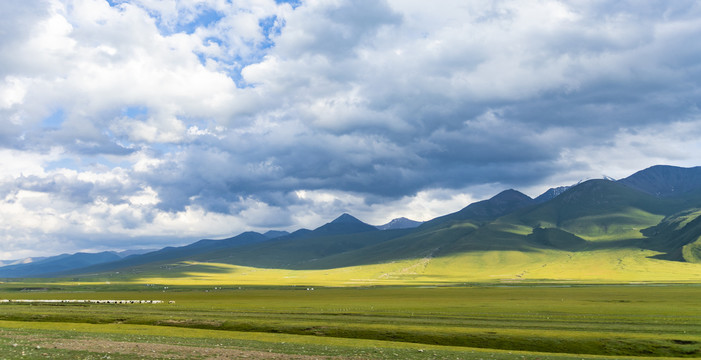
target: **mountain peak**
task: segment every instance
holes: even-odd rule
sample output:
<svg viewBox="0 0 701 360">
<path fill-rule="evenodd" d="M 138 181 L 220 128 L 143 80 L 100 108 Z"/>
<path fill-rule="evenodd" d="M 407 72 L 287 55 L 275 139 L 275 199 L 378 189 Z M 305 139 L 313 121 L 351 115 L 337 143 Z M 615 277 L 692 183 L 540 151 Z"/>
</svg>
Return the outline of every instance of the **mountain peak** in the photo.
<svg viewBox="0 0 701 360">
<path fill-rule="evenodd" d="M 683 194 L 701 189 L 701 167 L 686 168 L 666 165 L 656 165 L 637 172 L 629 177 L 619 180 L 619 182 L 629 187 L 657 197 L 671 197 L 683 195 Z"/>
<path fill-rule="evenodd" d="M 482 221 L 491 220 L 528 206 L 535 204 L 535 200 L 517 190 L 509 189 L 503 191 L 489 199 L 476 202 L 469 205 L 457 212 L 434 219 L 425 223 L 431 226 L 448 221 L 456 221 L 473 220 Z"/>
<path fill-rule="evenodd" d="M 373 226 L 369 225 L 346 213 L 344 213 L 332 221 L 312 231 L 313 236 L 326 235 L 335 235 L 348 234 L 367 231 L 374 231 L 378 229 Z"/>
<path fill-rule="evenodd" d="M 420 226 L 423 222 L 414 221 L 405 217 L 399 217 L 401 218 L 396 218 L 392 220 L 386 224 L 377 226 L 378 229 L 382 230 L 399 229 L 403 229 L 414 228 Z"/>
<path fill-rule="evenodd" d="M 501 192 L 489 199 L 489 201 L 495 201 L 506 200 L 510 201 L 517 200 L 533 200 L 530 197 L 516 190 L 512 189 L 508 189 Z"/>
<path fill-rule="evenodd" d="M 363 223 L 363 222 L 349 214 L 345 213 L 343 213 L 343 214 L 337 217 L 337 218 L 330 222 L 330 223 L 335 224 L 342 224 L 359 223 Z"/>
<path fill-rule="evenodd" d="M 534 199 L 536 203 L 543 203 L 553 199 L 563 193 L 567 190 L 573 186 L 558 186 L 560 187 L 550 188 L 545 192 Z"/>
</svg>

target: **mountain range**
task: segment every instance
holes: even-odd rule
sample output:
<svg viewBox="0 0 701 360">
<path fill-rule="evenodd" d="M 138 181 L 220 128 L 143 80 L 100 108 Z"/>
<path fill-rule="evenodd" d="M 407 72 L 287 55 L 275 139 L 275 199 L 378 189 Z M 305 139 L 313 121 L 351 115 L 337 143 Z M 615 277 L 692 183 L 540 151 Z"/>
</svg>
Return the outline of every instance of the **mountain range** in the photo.
<svg viewBox="0 0 701 360">
<path fill-rule="evenodd" d="M 343 214 L 329 223 L 312 230 L 302 229 L 291 233 L 276 231 L 264 233 L 246 232 L 224 240 L 201 240 L 192 244 L 125 256 L 113 252 L 66 254 L 27 263 L 17 263 L 0 266 L 0 277 L 52 277 L 82 274 L 102 274 L 115 271 L 143 276 L 160 272 L 177 264 L 210 264 L 208 269 L 227 266 L 294 271 L 324 271 L 335 274 L 343 269 L 355 269 L 353 274 L 378 269 L 377 279 L 399 279 L 403 281 L 423 279 L 446 281 L 466 279 L 518 278 L 549 279 L 565 277 L 593 279 L 701 279 L 701 167 L 687 168 L 660 165 L 649 168 L 617 181 L 607 179 L 589 180 L 573 185 L 552 188 L 534 199 L 514 189 L 506 190 L 489 199 L 473 203 L 458 211 L 423 223 L 401 218 L 381 226 L 369 225 L 348 214 Z"/>
</svg>

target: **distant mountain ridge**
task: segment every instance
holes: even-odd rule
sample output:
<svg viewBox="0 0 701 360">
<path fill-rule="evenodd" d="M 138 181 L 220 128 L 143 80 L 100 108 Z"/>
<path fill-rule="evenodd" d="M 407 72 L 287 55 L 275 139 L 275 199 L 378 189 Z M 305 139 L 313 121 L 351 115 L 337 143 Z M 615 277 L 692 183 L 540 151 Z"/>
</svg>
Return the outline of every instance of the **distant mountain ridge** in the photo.
<svg viewBox="0 0 701 360">
<path fill-rule="evenodd" d="M 185 246 L 175 247 L 166 247 L 159 250 L 112 261 L 97 263 L 87 267 L 81 268 L 79 272 L 93 272 L 110 271 L 130 267 L 135 267 L 153 263 L 163 263 L 191 258 L 211 259 L 221 256 L 228 256 L 232 251 L 245 253 L 245 249 L 258 245 L 263 246 L 268 243 L 278 246 L 296 242 L 302 242 L 306 239 L 314 239 L 350 235 L 358 233 L 380 232 L 376 227 L 367 224 L 348 214 L 344 213 L 332 221 L 314 230 L 301 229 L 291 233 L 279 231 L 269 231 L 264 234 L 249 231 L 230 238 L 219 240 L 204 239 Z M 43 275 L 62 276 L 76 273 L 75 268 L 57 272 L 53 272 Z M 9 275 L 5 277 L 23 277 L 18 272 L 15 276 Z M 267 253 L 271 255 L 276 252 L 272 249 Z M 284 253 L 279 256 L 284 259 Z"/>
<path fill-rule="evenodd" d="M 28 258 L 14 261 L 10 263 L 0 266 L 0 277 L 27 277 L 48 276 L 57 273 L 79 269 L 98 264 L 101 264 L 119 260 L 153 251 L 146 249 L 135 249 L 116 252 L 114 251 L 108 251 L 96 253 L 90 253 L 80 252 L 72 254 L 64 254 L 48 257 Z"/>
<path fill-rule="evenodd" d="M 12 265 L 28 264 L 34 262 L 40 261 L 44 259 L 46 259 L 46 257 L 29 257 L 27 258 L 18 259 L 6 260 L 0 260 L 0 267 L 2 267 Z"/>
<path fill-rule="evenodd" d="M 575 185 L 552 188 L 534 199 L 513 189 L 503 191 L 489 199 L 475 202 L 456 212 L 422 223 L 400 218 L 378 227 L 370 225 L 346 213 L 313 230 L 302 229 L 289 233 L 285 231 L 247 232 L 222 240 L 201 240 L 185 246 L 165 248 L 143 254 L 121 255 L 113 252 L 65 254 L 28 263 L 0 266 L 0 277 L 29 277 L 92 273 L 159 266 L 186 261 L 222 263 L 266 268 L 319 269 L 385 263 L 411 258 L 453 257 L 457 254 L 488 251 L 531 252 L 540 250 L 578 252 L 609 248 L 651 250 L 660 253 L 654 258 L 668 261 L 701 262 L 701 167 L 689 168 L 654 166 L 620 180 L 588 180 Z"/>
<path fill-rule="evenodd" d="M 63 254 L 28 263 L 24 263 L 0 267 L 0 277 L 12 278 L 13 277 L 37 277 L 46 276 L 54 273 L 82 268 L 93 265 L 123 259 L 119 255 L 114 252 L 86 253 L 79 252 L 74 254 Z"/>
<path fill-rule="evenodd" d="M 80 270 L 89 272 L 106 271 L 134 266 L 138 266 L 154 262 L 162 262 L 185 258 L 190 256 L 194 256 L 198 254 L 216 251 L 227 248 L 233 248 L 272 240 L 261 233 L 253 232 L 245 232 L 236 236 L 221 240 L 216 240 L 204 239 L 188 245 L 177 247 L 166 247 L 159 250 L 139 255 L 135 255 L 122 259 L 116 259 L 112 261 L 92 264 L 93 265 Z M 55 272 L 55 275 L 71 274 L 73 269 L 67 269 L 66 271 L 60 272 Z"/>
</svg>

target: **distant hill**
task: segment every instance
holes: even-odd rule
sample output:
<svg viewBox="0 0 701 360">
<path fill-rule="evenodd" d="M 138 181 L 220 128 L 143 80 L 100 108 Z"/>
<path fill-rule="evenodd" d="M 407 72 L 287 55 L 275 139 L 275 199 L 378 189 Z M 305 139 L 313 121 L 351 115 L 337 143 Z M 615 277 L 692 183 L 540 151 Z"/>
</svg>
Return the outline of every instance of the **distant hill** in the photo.
<svg viewBox="0 0 701 360">
<path fill-rule="evenodd" d="M 85 267 L 68 269 L 64 271 L 55 271 L 46 274 L 52 276 L 67 275 L 75 273 L 96 272 L 102 272 L 153 263 L 162 263 L 195 256 L 199 254 L 211 252 L 226 248 L 233 248 L 267 241 L 271 240 L 262 234 L 255 232 L 245 232 L 236 236 L 221 240 L 214 240 L 204 239 L 185 246 L 175 247 L 168 247 L 155 251 L 139 255 L 133 255 L 128 257 L 97 263 Z"/>
<path fill-rule="evenodd" d="M 260 266 L 291 266 L 312 261 L 317 257 L 347 250 L 396 236 L 393 232 L 386 233 L 380 231 L 375 227 L 367 224 L 348 214 L 343 214 L 332 221 L 313 230 L 301 229 L 291 233 L 270 231 L 265 234 L 246 232 L 231 238 L 220 240 L 201 240 L 182 247 L 168 247 L 148 253 L 129 257 L 119 260 L 59 273 L 51 273 L 52 276 L 79 273 L 94 273 L 136 267 L 151 264 L 163 264 L 182 260 L 215 261 L 230 263 L 254 264 Z M 365 234 L 361 238 L 355 234 Z"/>
<path fill-rule="evenodd" d="M 26 258 L 9 260 L 0 260 L 0 267 L 8 266 L 9 265 L 13 265 L 26 264 L 43 260 L 47 258 L 48 257 L 30 257 Z"/>
<path fill-rule="evenodd" d="M 343 214 L 334 220 L 311 231 L 307 230 L 295 232 L 287 236 L 280 237 L 268 242 L 229 250 L 224 249 L 220 251 L 198 255 L 192 259 L 199 261 L 216 262 L 273 268 L 277 267 L 294 268 L 307 268 L 314 265 L 319 259 L 373 245 L 404 235 L 411 230 L 392 230 L 380 231 L 375 227 L 367 224 L 348 214 Z"/>
<path fill-rule="evenodd" d="M 397 218 L 392 220 L 386 224 L 382 225 L 376 226 L 379 230 L 406 229 L 413 228 L 420 226 L 423 222 L 416 221 L 408 219 L 404 217 L 400 217 L 402 218 Z"/>
<path fill-rule="evenodd" d="M 113 261 L 121 259 L 119 255 L 113 252 L 102 252 L 98 253 L 86 253 L 66 254 L 50 257 L 37 261 L 0 267 L 0 277 L 6 278 L 25 277 L 40 277 L 49 275 L 55 273 L 83 268 L 91 265 Z"/>
<path fill-rule="evenodd" d="M 534 200 L 528 196 L 516 190 L 510 189 L 501 192 L 490 199 L 473 203 L 469 205 L 457 212 L 442 216 L 426 222 L 421 227 L 429 227 L 453 221 L 462 221 L 466 220 L 485 221 L 492 220 L 522 208 L 536 204 Z"/>
<path fill-rule="evenodd" d="M 354 217 L 346 213 L 344 213 L 332 221 L 314 230 L 306 236 L 323 236 L 358 233 L 373 231 L 379 231 L 376 227 L 365 223 Z"/>
<path fill-rule="evenodd" d="M 697 167 L 687 168 L 663 165 L 657 165 L 637 172 L 629 177 L 619 180 L 620 183 L 632 188 L 651 195 L 664 198 L 680 196 L 693 192 L 701 190 L 701 167 Z"/>
<path fill-rule="evenodd" d="M 18 277 L 28 277 L 49 276 L 55 273 L 59 273 L 83 268 L 94 265 L 116 261 L 131 256 L 143 254 L 155 250 L 139 249 L 116 252 L 110 251 L 95 253 L 87 253 L 81 252 L 73 254 L 65 254 L 49 257 L 44 257 L 28 258 L 10 261 L 0 262 L 0 277 L 5 277 L 9 278 Z"/>
</svg>

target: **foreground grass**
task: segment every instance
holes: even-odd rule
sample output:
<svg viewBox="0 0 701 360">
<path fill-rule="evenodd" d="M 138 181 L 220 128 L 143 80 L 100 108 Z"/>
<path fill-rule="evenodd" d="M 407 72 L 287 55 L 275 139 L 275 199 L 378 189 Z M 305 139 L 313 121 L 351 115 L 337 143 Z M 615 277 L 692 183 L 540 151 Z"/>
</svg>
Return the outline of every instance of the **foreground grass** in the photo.
<svg viewBox="0 0 701 360">
<path fill-rule="evenodd" d="M 507 352 L 528 358 L 567 359 L 607 355 L 617 357 L 701 357 L 701 286 L 689 285 L 657 286 L 587 286 L 565 287 L 531 286 L 503 287 L 457 287 L 321 288 L 311 291 L 298 287 L 276 288 L 208 288 L 145 286 L 113 292 L 108 285 L 91 289 L 67 287 L 39 292 L 4 283 L 0 288 L 0 299 L 157 299 L 176 302 L 172 304 L 114 305 L 86 304 L 0 304 L 0 327 L 6 332 L 26 331 L 61 338 L 110 334 L 112 341 L 139 342 L 140 336 L 149 336 L 143 341 L 175 345 L 210 347 L 212 338 L 227 346 L 248 351 L 266 351 L 283 354 L 342 356 L 354 358 L 512 358 Z M 367 352 L 375 348 L 384 350 L 380 352 Z"/>
<path fill-rule="evenodd" d="M 269 359 L 432 359 L 522 359 L 561 360 L 584 359 L 612 359 L 606 356 L 556 354 L 457 347 L 357 339 L 320 338 L 311 336 L 190 329 L 174 329 L 155 326 L 116 324 L 75 324 L 31 323 L 0 321 L 0 358 L 7 359 L 113 359 L 155 358 L 159 359 L 236 358 Z M 641 359 L 637 357 L 617 357 L 615 359 Z"/>
</svg>

